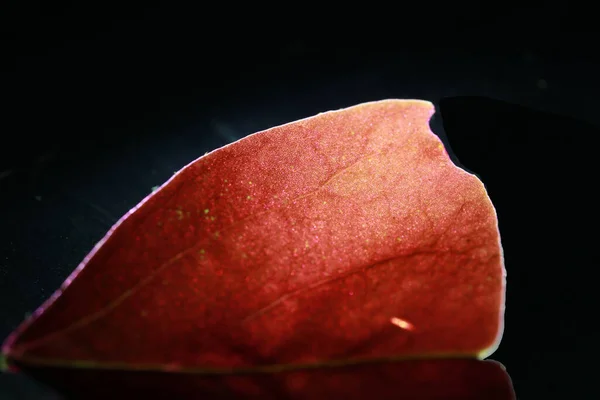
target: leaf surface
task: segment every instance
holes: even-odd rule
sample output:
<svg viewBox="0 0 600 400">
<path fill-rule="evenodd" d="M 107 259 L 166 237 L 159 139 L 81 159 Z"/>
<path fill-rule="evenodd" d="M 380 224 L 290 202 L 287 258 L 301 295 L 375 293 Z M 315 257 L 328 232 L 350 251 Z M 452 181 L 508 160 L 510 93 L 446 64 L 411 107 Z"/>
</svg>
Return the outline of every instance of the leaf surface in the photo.
<svg viewBox="0 0 600 400">
<path fill-rule="evenodd" d="M 481 181 L 453 165 L 439 139 L 429 129 L 428 122 L 434 110 L 432 103 L 415 100 L 383 100 L 326 113 L 259 132 L 210 153 L 192 162 L 128 213 L 104 237 L 55 294 L 8 338 L 2 350 L 9 361 L 25 366 L 192 373 L 196 374 L 293 371 L 305 368 L 336 367 L 377 360 L 399 360 L 486 356 L 496 349 L 502 333 L 505 276 L 496 213 Z"/>
</svg>

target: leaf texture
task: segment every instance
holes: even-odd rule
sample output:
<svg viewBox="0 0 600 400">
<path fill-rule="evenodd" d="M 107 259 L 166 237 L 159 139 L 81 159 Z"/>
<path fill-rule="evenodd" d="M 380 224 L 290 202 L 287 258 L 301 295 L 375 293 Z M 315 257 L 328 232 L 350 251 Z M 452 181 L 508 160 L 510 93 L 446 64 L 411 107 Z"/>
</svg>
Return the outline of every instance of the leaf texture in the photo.
<svg viewBox="0 0 600 400">
<path fill-rule="evenodd" d="M 122 218 L 93 249 L 58 291 L 9 337 L 2 348 L 8 361 L 25 368 L 56 368 L 200 375 L 223 374 L 236 381 L 238 374 L 287 374 L 286 385 L 315 375 L 317 369 L 342 368 L 378 360 L 386 365 L 401 360 L 420 360 L 426 366 L 446 366 L 444 358 L 482 358 L 496 350 L 503 328 L 505 277 L 496 213 L 483 185 L 476 177 L 454 166 L 439 139 L 429 129 L 428 122 L 435 109 L 430 102 L 415 100 L 383 100 L 325 113 L 259 132 L 212 152 L 189 164 Z M 406 376 L 416 373 L 405 363 L 391 368 Z"/>
</svg>

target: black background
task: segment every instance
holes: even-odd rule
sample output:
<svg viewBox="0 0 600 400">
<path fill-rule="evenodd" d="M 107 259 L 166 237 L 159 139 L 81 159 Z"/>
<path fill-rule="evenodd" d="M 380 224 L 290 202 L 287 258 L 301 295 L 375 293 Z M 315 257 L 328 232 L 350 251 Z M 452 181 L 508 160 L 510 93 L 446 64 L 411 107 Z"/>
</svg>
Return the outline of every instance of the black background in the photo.
<svg viewBox="0 0 600 400">
<path fill-rule="evenodd" d="M 491 357 L 505 364 L 520 398 L 547 398 L 551 395 L 591 397 L 594 330 L 589 322 L 593 317 L 594 213 L 595 157 L 597 152 L 599 67 L 592 12 L 563 4 L 525 7 L 487 4 L 483 6 L 415 5 L 312 6 L 304 3 L 242 8 L 234 3 L 199 8 L 170 6 L 48 5 L 32 2 L 8 2 L 0 15 L 5 40 L 2 48 L 0 160 L 0 337 L 4 337 L 58 287 L 116 220 L 184 165 L 205 153 L 254 132 L 320 112 L 386 98 L 416 98 L 434 101 L 438 110 L 430 125 L 451 151 L 454 161 L 481 176 L 498 211 L 508 274 L 506 332 L 499 351 Z M 48 390 L 22 376 L 0 374 L 0 397 L 10 399 L 56 398 Z"/>
</svg>

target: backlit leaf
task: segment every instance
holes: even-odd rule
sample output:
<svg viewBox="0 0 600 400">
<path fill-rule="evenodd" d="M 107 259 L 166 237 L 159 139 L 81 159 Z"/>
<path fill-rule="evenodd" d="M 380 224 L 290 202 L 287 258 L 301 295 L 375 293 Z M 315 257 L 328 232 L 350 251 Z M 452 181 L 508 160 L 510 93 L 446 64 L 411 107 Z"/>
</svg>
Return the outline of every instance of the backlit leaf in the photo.
<svg viewBox="0 0 600 400">
<path fill-rule="evenodd" d="M 32 371 L 49 367 L 64 370 L 123 371 L 196 376 L 195 383 L 214 374 L 269 394 L 255 377 L 287 374 L 279 396 L 291 393 L 295 385 L 319 396 L 319 388 L 331 392 L 333 369 L 373 363 L 399 376 L 429 379 L 453 362 L 466 364 L 457 371 L 493 371 L 498 377 L 498 369 L 476 360 L 421 361 L 398 363 L 402 360 L 487 357 L 497 346 L 502 332 L 505 275 L 495 210 L 480 180 L 453 165 L 439 139 L 429 129 L 428 122 L 434 110 L 429 102 L 413 100 L 384 100 L 322 114 L 257 133 L 207 154 L 188 165 L 121 219 L 85 259 L 60 289 L 8 338 L 2 350 L 10 363 Z M 363 372 L 351 379 L 374 379 Z M 234 382 L 224 386 L 236 393 Z"/>
</svg>

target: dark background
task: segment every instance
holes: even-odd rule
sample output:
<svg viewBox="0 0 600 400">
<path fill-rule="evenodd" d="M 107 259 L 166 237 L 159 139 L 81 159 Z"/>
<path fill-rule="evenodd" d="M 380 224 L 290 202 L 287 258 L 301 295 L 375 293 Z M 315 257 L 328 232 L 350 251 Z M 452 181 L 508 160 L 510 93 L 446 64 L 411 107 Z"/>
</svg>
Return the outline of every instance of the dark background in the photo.
<svg viewBox="0 0 600 400">
<path fill-rule="evenodd" d="M 503 362 L 512 378 L 519 398 L 546 398 L 552 394 L 584 396 L 593 388 L 592 365 L 593 328 L 580 316 L 593 311 L 593 246 L 594 158 L 597 152 L 599 68 L 593 12 L 562 4 L 525 7 L 494 5 L 457 7 L 437 4 L 368 6 L 325 9 L 302 3 L 244 10 L 232 3 L 221 9 L 167 6 L 49 5 L 32 2 L 7 2 L 0 13 L 4 40 L 2 49 L 0 155 L 0 339 L 5 337 L 56 289 L 115 221 L 181 167 L 205 153 L 256 131 L 329 110 L 386 98 L 419 98 L 435 102 L 438 111 L 430 124 L 459 164 L 481 176 L 498 211 L 508 274 L 506 334 L 499 350 L 491 358 Z M 0 378 L 1 399 L 55 399 L 47 389 L 22 376 L 2 374 Z"/>
</svg>

